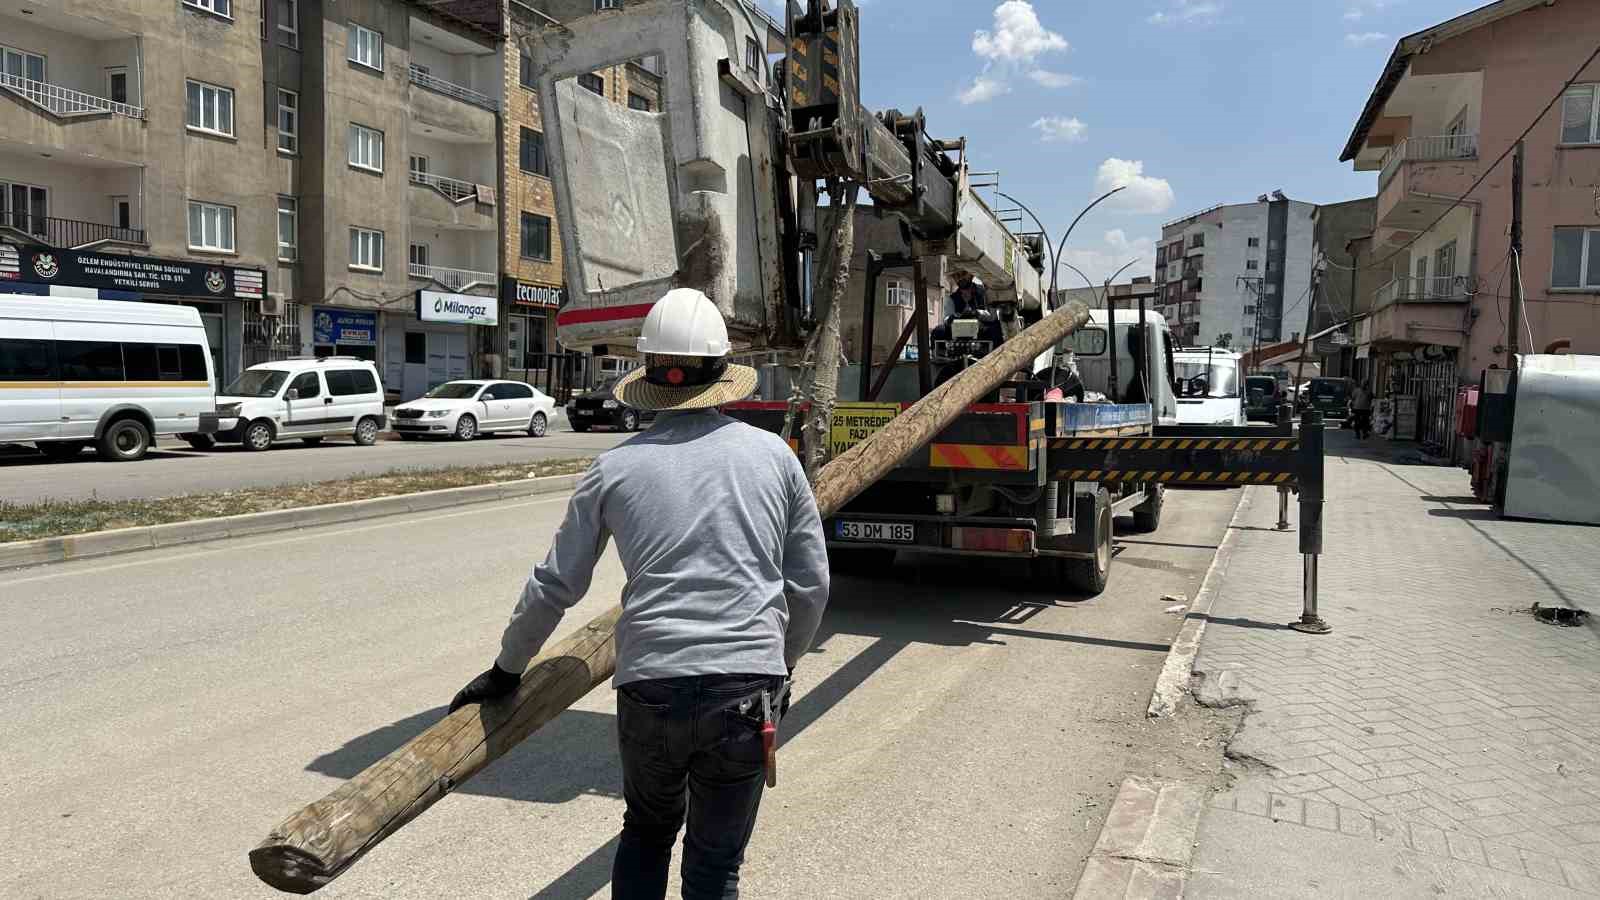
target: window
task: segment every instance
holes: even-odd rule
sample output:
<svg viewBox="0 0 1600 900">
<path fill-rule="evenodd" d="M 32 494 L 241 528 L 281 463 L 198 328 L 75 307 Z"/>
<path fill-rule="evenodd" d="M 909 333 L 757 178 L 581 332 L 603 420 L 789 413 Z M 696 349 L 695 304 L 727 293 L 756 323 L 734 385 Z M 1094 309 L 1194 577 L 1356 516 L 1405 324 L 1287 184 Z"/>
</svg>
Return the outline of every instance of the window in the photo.
<svg viewBox="0 0 1600 900">
<path fill-rule="evenodd" d="M 497 386 L 497 395 L 504 399 L 526 399 L 534 396 L 531 387 L 521 384 L 502 384 Z"/>
<path fill-rule="evenodd" d="M 1203 233 L 1198 233 L 1191 236 L 1189 245 L 1190 249 L 1202 248 L 1205 245 Z"/>
<path fill-rule="evenodd" d="M 381 72 L 383 68 L 383 34 L 352 22 L 348 24 L 347 32 L 348 46 L 348 60 Z"/>
<path fill-rule="evenodd" d="M 12 339 L 0 339 L 0 382 L 33 381 L 58 381 L 54 356 L 55 342 L 50 340 Z"/>
<path fill-rule="evenodd" d="M 49 210 L 49 191 L 46 187 L 23 184 L 0 182 L 0 224 L 35 235 L 45 235 Z"/>
<path fill-rule="evenodd" d="M 376 381 L 370 371 L 359 369 L 330 369 L 323 372 L 327 382 L 329 394 L 333 396 L 346 396 L 377 393 Z"/>
<path fill-rule="evenodd" d="M 300 374 L 289 384 L 288 391 L 296 391 L 298 399 L 306 399 L 318 397 L 321 393 L 318 372 L 312 371 Z M 289 394 L 286 390 L 285 397 Z"/>
<path fill-rule="evenodd" d="M 350 240 L 350 267 L 381 272 L 383 268 L 384 233 L 379 231 L 353 227 L 349 230 Z"/>
<path fill-rule="evenodd" d="M 1561 142 L 1566 144 L 1600 143 L 1600 113 L 1596 101 L 1600 96 L 1600 87 L 1594 84 L 1574 85 L 1563 97 Z"/>
<path fill-rule="evenodd" d="M 1278 295 L 1279 285 L 1270 283 L 1263 285 L 1262 293 L 1267 296 L 1274 296 Z"/>
<path fill-rule="evenodd" d="M 1414 272 L 1415 278 L 1419 283 L 1416 289 L 1421 290 L 1421 282 L 1425 282 L 1427 276 L 1428 260 L 1426 256 L 1421 256 L 1415 260 L 1414 267 Z"/>
<path fill-rule="evenodd" d="M 107 69 L 107 95 L 110 100 L 117 103 L 128 103 L 128 73 L 126 67 L 113 67 Z"/>
<path fill-rule="evenodd" d="M 192 130 L 232 137 L 234 133 L 233 110 L 233 90 L 189 79 L 187 83 L 187 105 L 186 126 Z"/>
<path fill-rule="evenodd" d="M 1269 239 L 1268 244 L 1268 250 L 1277 250 L 1280 246 L 1280 242 L 1276 239 Z"/>
<path fill-rule="evenodd" d="M 57 341 L 55 346 L 61 381 L 124 381 L 124 374 L 121 346 L 118 342 L 98 341 Z"/>
<path fill-rule="evenodd" d="M 630 91 L 627 98 L 628 106 L 632 110 L 648 112 L 652 111 L 652 104 L 649 98 L 644 96 Z"/>
<path fill-rule="evenodd" d="M 8 47 L 0 47 L 0 69 L 4 74 L 36 82 L 46 82 L 47 61 L 45 56 Z"/>
<path fill-rule="evenodd" d="M 1260 244 L 1260 237 L 1251 237 L 1247 239 L 1247 246 L 1251 248 L 1259 248 Z"/>
<path fill-rule="evenodd" d="M 277 201 L 277 259 L 284 261 L 294 261 L 297 257 L 297 221 L 298 205 L 294 197 L 278 196 Z"/>
<path fill-rule="evenodd" d="M 1436 279 L 1449 279 L 1455 276 L 1456 251 L 1457 247 L 1456 241 L 1452 240 L 1439 248 L 1435 253 L 1434 260 L 1434 275 Z"/>
<path fill-rule="evenodd" d="M 611 10 L 622 9 L 622 0 L 595 0 L 594 7 L 596 11 Z"/>
<path fill-rule="evenodd" d="M 427 363 L 426 344 L 426 334 L 419 332 L 405 332 L 405 364 L 422 365 Z"/>
<path fill-rule="evenodd" d="M 520 131 L 520 167 L 522 171 L 543 176 L 548 176 L 545 141 L 544 135 L 540 132 L 524 127 Z"/>
<path fill-rule="evenodd" d="M 536 84 L 531 56 L 524 52 L 520 54 L 519 81 L 522 86 L 529 89 L 535 89 Z"/>
<path fill-rule="evenodd" d="M 189 345 L 137 343 L 126 342 L 121 345 L 123 373 L 126 381 L 185 381 L 206 382 L 209 378 L 202 349 L 197 343 Z"/>
<path fill-rule="evenodd" d="M 1243 313 L 1246 315 L 1256 315 L 1256 306 L 1247 305 L 1243 307 Z"/>
<path fill-rule="evenodd" d="M 278 148 L 281 153 L 294 154 L 298 152 L 298 93 L 280 88 L 277 93 L 278 97 Z"/>
<path fill-rule="evenodd" d="M 409 159 L 409 170 L 411 174 L 419 176 L 426 176 L 430 170 L 430 160 L 426 155 L 412 154 Z"/>
<path fill-rule="evenodd" d="M 350 166 L 381 173 L 384 166 L 384 137 L 383 132 L 352 123 L 349 127 L 348 152 L 348 161 Z"/>
<path fill-rule="evenodd" d="M 911 284 L 904 279 L 898 278 L 889 278 L 886 283 L 886 305 L 891 308 L 914 309 L 915 305 L 915 295 Z"/>
<path fill-rule="evenodd" d="M 429 245 L 421 242 L 410 242 L 408 249 L 408 265 L 425 267 L 429 266 Z"/>
<path fill-rule="evenodd" d="M 748 70 L 756 74 L 758 83 L 762 65 L 762 55 L 760 46 L 756 40 L 750 37 L 745 38 L 745 65 Z"/>
<path fill-rule="evenodd" d="M 191 250 L 235 252 L 235 209 L 230 206 L 194 201 L 189 201 L 188 206 L 188 245 Z"/>
<path fill-rule="evenodd" d="M 1255 330 L 1253 326 L 1247 326 L 1249 325 L 1243 327 L 1243 335 L 1247 337 L 1253 337 Z"/>
<path fill-rule="evenodd" d="M 277 0 L 277 28 L 280 33 L 280 38 L 287 46 L 298 47 L 298 0 Z"/>
<path fill-rule="evenodd" d="M 1251 260 L 1247 260 L 1245 266 L 1246 270 L 1259 270 L 1259 260 Z"/>
<path fill-rule="evenodd" d="M 1554 231 L 1554 258 L 1551 282 L 1551 288 L 1582 289 L 1600 288 L 1600 229 L 1587 229 L 1579 227 L 1556 227 Z"/>
<path fill-rule="evenodd" d="M 231 0 L 183 0 L 184 5 L 206 11 L 221 16 L 231 18 L 232 11 Z"/>
<path fill-rule="evenodd" d="M 599 75 L 592 73 L 586 73 L 578 76 L 578 80 L 581 86 L 599 95 L 604 96 L 604 81 Z"/>
<path fill-rule="evenodd" d="M 114 227 L 125 229 L 132 228 L 131 203 L 128 197 L 122 196 L 113 196 L 111 200 L 113 209 L 112 216 Z"/>
<path fill-rule="evenodd" d="M 551 220 L 545 216 L 524 211 L 521 215 L 521 257 L 547 261 L 551 260 Z"/>
<path fill-rule="evenodd" d="M 1268 259 L 1266 262 L 1266 271 L 1270 273 L 1276 271 L 1277 269 L 1276 261 L 1272 259 Z"/>
</svg>

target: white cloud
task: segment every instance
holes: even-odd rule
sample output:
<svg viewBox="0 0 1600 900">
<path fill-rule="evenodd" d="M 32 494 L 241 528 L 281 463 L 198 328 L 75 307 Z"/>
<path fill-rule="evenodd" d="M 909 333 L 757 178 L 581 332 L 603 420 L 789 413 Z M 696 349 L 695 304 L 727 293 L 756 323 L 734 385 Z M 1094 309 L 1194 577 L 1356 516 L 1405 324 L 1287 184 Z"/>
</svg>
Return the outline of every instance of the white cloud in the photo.
<svg viewBox="0 0 1600 900">
<path fill-rule="evenodd" d="M 972 48 L 979 56 L 995 61 L 1018 64 L 1031 63 L 1042 53 L 1067 50 L 1068 44 L 1063 36 L 1044 28 L 1031 4 L 1025 0 L 1005 0 L 994 9 L 994 31 L 980 30 L 973 33 Z"/>
<path fill-rule="evenodd" d="M 1031 126 L 1040 132 L 1040 140 L 1047 142 L 1081 142 L 1085 140 L 1087 125 L 1076 117 L 1048 116 L 1037 119 Z"/>
<path fill-rule="evenodd" d="M 1029 77 L 1038 84 L 1047 88 L 1064 88 L 1073 86 L 1083 81 L 1079 77 L 1065 73 L 1060 73 L 1039 69 L 1034 69 L 1029 73 Z"/>
<path fill-rule="evenodd" d="M 1147 18 L 1147 22 L 1156 25 L 1174 25 L 1182 23 L 1201 23 L 1213 21 L 1223 11 L 1223 4 L 1214 0 L 1171 0 L 1168 9 L 1158 11 Z"/>
<path fill-rule="evenodd" d="M 964 105 L 969 105 L 986 102 L 996 97 L 1010 92 L 1010 86 L 1002 79 L 981 74 L 976 76 L 970 86 L 958 94 L 957 99 Z"/>
<path fill-rule="evenodd" d="M 1346 43 L 1352 46 L 1361 46 L 1372 43 L 1379 42 L 1386 40 L 1388 35 L 1383 32 L 1375 32 L 1353 33 L 1346 34 L 1345 39 Z"/>
<path fill-rule="evenodd" d="M 1126 188 L 1106 202 L 1123 211 L 1151 214 L 1165 212 L 1175 204 L 1175 196 L 1168 180 L 1143 174 L 1144 165 L 1142 161 L 1120 159 L 1115 157 L 1104 160 L 1097 171 L 1096 186 L 1101 193 L 1117 187 Z"/>
<path fill-rule="evenodd" d="M 1130 240 L 1122 229 L 1112 229 L 1104 233 L 1100 242 L 1086 247 L 1067 246 L 1063 255 L 1064 261 L 1076 267 L 1098 287 L 1108 278 L 1130 261 L 1138 260 L 1119 277 L 1119 282 L 1140 275 L 1147 275 L 1153 272 L 1155 252 L 1155 239 L 1146 237 Z M 1064 265 L 1057 276 L 1058 287 L 1065 288 L 1081 286 L 1083 279 Z"/>
<path fill-rule="evenodd" d="M 1346 11 L 1343 17 L 1346 21 L 1354 22 L 1362 19 L 1364 15 L 1364 11 L 1358 8 L 1353 8 Z"/>
</svg>

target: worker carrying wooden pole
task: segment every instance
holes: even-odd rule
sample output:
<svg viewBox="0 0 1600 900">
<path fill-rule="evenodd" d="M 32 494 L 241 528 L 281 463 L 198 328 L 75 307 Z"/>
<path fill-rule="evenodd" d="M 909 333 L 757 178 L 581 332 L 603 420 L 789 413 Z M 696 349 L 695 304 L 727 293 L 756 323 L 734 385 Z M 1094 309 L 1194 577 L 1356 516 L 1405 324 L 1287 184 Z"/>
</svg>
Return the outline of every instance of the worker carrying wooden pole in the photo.
<svg viewBox="0 0 1600 900">
<path fill-rule="evenodd" d="M 689 716 L 710 716 L 728 762 L 744 764 L 745 777 L 760 780 L 766 767 L 765 708 L 786 683 L 787 670 L 809 646 L 826 599 L 827 575 L 819 523 L 952 423 L 962 412 L 1088 321 L 1086 306 L 1071 302 L 1012 338 L 826 466 L 806 499 L 796 460 L 785 446 L 711 410 L 668 417 L 649 432 L 649 448 L 622 445 L 601 456 L 579 487 L 550 557 L 535 571 L 504 637 L 496 667 L 466 686 L 444 719 L 274 829 L 250 854 L 251 868 L 263 881 L 286 892 L 311 893 L 335 878 L 371 849 L 615 673 L 617 685 L 649 684 L 618 695 L 627 809 L 618 865 L 626 851 L 648 878 L 619 882 L 656 897 L 682 810 L 669 795 L 636 804 L 632 791 L 651 782 L 630 781 L 629 736 L 648 732 L 656 753 L 681 768 L 690 738 Z M 648 319 L 640 345 L 647 365 L 617 390 L 626 402 L 667 409 L 696 407 L 697 387 L 725 404 L 754 388 L 754 376 L 729 365 L 718 374 L 715 354 L 703 353 L 697 366 L 673 344 L 673 363 L 654 358 Z M 700 639 L 676 621 L 695 600 L 713 593 L 787 624 L 748 629 L 765 644 L 757 654 L 730 651 L 736 668 L 714 669 L 706 652 L 680 644 Z M 562 611 L 583 595 L 607 534 L 616 538 L 630 587 L 623 601 L 529 662 L 528 655 L 553 631 Z M 718 831 L 712 848 L 695 852 L 695 885 L 713 886 L 737 864 L 730 833 Z M 784 542 L 780 580 L 757 563 L 772 553 L 747 547 L 759 535 Z M 743 504 L 726 499 L 727 477 L 760 464 L 770 467 L 754 487 L 740 480 Z M 761 787 L 743 782 L 718 802 L 744 798 L 752 818 Z M 714 646 L 739 631 L 736 625 L 702 624 Z M 699 694 L 671 686 L 663 678 L 679 671 L 698 681 Z M 712 564 L 725 566 L 733 575 L 715 575 L 705 588 L 689 578 Z M 738 810 L 713 812 L 714 829 L 747 820 Z M 677 523 L 675 534 L 648 524 L 655 517 Z M 708 684 L 712 672 L 750 676 Z M 728 594 L 733 577 L 744 578 L 744 594 Z M 659 467 L 644 461 L 647 453 L 672 457 Z M 782 719 L 781 692 L 771 716 Z M 647 602 L 672 615 L 656 617 Z"/>
</svg>

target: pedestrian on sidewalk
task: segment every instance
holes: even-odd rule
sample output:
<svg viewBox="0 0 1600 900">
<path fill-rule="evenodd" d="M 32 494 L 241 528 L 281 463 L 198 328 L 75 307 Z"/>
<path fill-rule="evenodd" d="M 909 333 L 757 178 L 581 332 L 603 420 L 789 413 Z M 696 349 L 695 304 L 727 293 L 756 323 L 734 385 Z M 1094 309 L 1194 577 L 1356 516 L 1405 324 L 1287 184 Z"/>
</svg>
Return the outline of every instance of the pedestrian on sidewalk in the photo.
<svg viewBox="0 0 1600 900">
<path fill-rule="evenodd" d="M 1354 429 L 1358 439 L 1364 440 L 1370 436 L 1372 431 L 1372 395 L 1364 383 L 1357 383 L 1351 398 L 1351 405 Z"/>
<path fill-rule="evenodd" d="M 631 407 L 659 411 L 653 428 L 600 455 L 581 479 L 547 558 L 533 570 L 506 628 L 496 664 L 456 694 L 450 709 L 507 696 L 516 690 L 522 673 L 570 607 L 583 597 L 608 539 L 614 537 L 627 580 L 616 630 L 618 727 L 626 811 L 612 875 L 614 900 L 663 900 L 672 850 L 687 814 L 688 827 L 681 865 L 682 895 L 687 900 L 731 900 L 738 897 L 738 876 L 765 784 L 764 720 L 781 720 L 793 668 L 812 643 L 828 597 L 829 575 L 823 531 L 814 498 L 796 454 L 776 436 L 722 415 L 716 407 L 748 397 L 757 385 L 754 369 L 727 363 L 728 333 L 718 308 L 700 291 L 676 288 L 651 307 L 637 344 L 645 362 L 615 385 L 616 398 Z"/>
</svg>

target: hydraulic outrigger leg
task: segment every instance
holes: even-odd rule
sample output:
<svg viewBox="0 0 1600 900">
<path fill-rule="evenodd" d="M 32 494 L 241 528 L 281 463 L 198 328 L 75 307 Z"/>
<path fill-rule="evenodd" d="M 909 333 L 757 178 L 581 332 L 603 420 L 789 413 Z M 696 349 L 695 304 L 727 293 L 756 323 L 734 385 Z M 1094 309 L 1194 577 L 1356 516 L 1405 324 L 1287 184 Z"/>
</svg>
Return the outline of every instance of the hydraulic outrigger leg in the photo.
<svg viewBox="0 0 1600 900">
<path fill-rule="evenodd" d="M 1291 629 L 1310 634 L 1328 634 L 1332 627 L 1319 616 L 1317 606 L 1317 589 L 1318 560 L 1322 547 L 1322 513 L 1324 489 L 1323 445 L 1324 441 L 1322 413 L 1309 409 L 1302 416 L 1299 434 L 1304 468 L 1300 484 L 1300 518 L 1299 541 L 1304 563 L 1303 582 L 1303 611 L 1299 621 L 1289 624 Z"/>
</svg>

